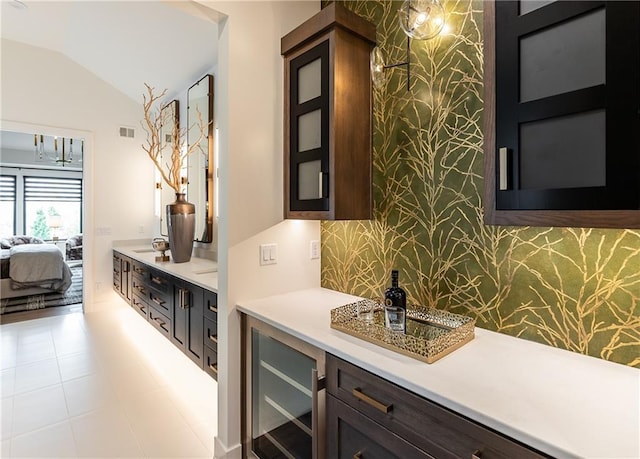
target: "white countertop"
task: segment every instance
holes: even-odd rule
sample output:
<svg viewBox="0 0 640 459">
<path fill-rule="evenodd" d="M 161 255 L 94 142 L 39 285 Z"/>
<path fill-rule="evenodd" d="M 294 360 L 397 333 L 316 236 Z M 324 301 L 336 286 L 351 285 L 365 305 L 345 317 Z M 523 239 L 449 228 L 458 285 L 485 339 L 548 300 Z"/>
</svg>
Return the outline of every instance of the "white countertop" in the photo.
<svg viewBox="0 0 640 459">
<path fill-rule="evenodd" d="M 203 288 L 217 293 L 218 289 L 218 280 L 217 263 L 208 259 L 192 257 L 189 262 L 180 263 L 168 262 L 156 262 L 155 257 L 161 254 L 153 250 L 150 243 L 147 245 L 114 245 L 113 249 L 132 259 L 142 262 L 148 265 L 194 284 Z M 170 256 L 170 250 L 166 252 Z"/>
<path fill-rule="evenodd" d="M 238 309 L 294 336 L 509 436 L 555 457 L 640 458 L 640 371 L 634 368 L 477 328 L 474 340 L 431 365 L 388 350 L 330 328 L 330 310 L 360 298 L 326 289 L 316 288 L 240 303 Z"/>
</svg>

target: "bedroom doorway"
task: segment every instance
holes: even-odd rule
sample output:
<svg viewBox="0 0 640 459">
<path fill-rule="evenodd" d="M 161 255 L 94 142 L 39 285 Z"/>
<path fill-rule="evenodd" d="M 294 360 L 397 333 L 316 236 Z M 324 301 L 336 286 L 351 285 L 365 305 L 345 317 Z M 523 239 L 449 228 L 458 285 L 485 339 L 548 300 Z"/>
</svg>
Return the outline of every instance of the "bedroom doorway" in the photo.
<svg viewBox="0 0 640 459">
<path fill-rule="evenodd" d="M 23 129 L 8 129 L 3 126 L 0 136 L 0 212 L 4 216 L 0 222 L 0 243 L 2 247 L 2 274 L 0 294 L 0 324 L 74 312 L 82 312 L 85 294 L 85 255 L 83 249 L 85 213 L 84 178 L 85 140 L 82 133 L 35 127 L 28 132 Z"/>
</svg>

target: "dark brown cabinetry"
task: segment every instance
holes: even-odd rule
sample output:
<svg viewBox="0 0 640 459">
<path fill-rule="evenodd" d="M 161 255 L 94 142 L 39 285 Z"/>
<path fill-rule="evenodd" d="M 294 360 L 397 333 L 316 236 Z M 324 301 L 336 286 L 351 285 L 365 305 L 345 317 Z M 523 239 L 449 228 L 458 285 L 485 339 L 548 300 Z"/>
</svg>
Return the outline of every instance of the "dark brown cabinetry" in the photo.
<svg viewBox="0 0 640 459">
<path fill-rule="evenodd" d="M 541 458 L 545 456 L 513 440 L 503 436 L 428 400 L 362 369 L 331 355 L 327 355 L 326 363 L 328 400 L 327 407 L 327 432 L 328 458 L 359 457 L 402 458 L 459 458 L 463 457 L 494 458 Z"/>
<path fill-rule="evenodd" d="M 372 138 L 372 122 L 371 87 L 369 71 L 371 50 L 375 44 L 375 26 L 337 3 L 331 3 L 315 16 L 282 38 L 281 51 L 284 57 L 285 77 L 285 217 L 301 219 L 370 219 L 372 210 Z"/>
<path fill-rule="evenodd" d="M 125 301 L 165 337 L 169 340 L 195 363 L 213 377 L 217 379 L 217 294 L 200 287 L 136 260 L 132 260 L 119 252 L 113 251 L 113 270 L 114 288 Z"/>
<path fill-rule="evenodd" d="M 204 291 L 204 329 L 203 333 L 204 343 L 204 356 L 203 369 L 217 380 L 217 362 L 218 340 L 218 330 L 217 323 L 218 319 L 217 296 L 214 292 Z"/>
<path fill-rule="evenodd" d="M 132 280 L 131 271 L 132 263 L 131 259 L 119 253 L 115 252 L 113 254 L 113 285 L 114 289 L 125 301 L 130 302 L 132 293 L 131 284 L 131 278 Z"/>
<path fill-rule="evenodd" d="M 184 353 L 192 360 L 202 368 L 204 347 L 203 336 L 204 323 L 203 316 L 203 308 L 204 296 L 203 289 L 183 281 L 174 280 L 174 297 L 172 305 L 173 313 L 171 340 Z"/>
<path fill-rule="evenodd" d="M 550 2 L 485 2 L 485 222 L 492 224 L 508 224 L 550 226 L 640 227 L 640 43 L 640 3 L 627 1 L 558 1 Z"/>
</svg>

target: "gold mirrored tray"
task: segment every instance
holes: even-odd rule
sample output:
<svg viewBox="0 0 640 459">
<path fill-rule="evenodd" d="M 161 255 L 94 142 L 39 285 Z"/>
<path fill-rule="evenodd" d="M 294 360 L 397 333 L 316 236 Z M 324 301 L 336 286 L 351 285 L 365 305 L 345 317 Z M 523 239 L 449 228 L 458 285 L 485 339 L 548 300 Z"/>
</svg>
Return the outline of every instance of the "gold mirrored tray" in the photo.
<svg viewBox="0 0 640 459">
<path fill-rule="evenodd" d="M 474 338 L 475 319 L 445 311 L 414 305 L 407 306 L 406 333 L 392 331 L 384 326 L 384 306 L 376 300 L 367 299 L 336 308 L 331 310 L 331 328 L 338 330 L 356 337 L 428 363 L 432 363 L 460 347 Z M 373 321 L 367 321 L 360 318 L 358 314 L 362 306 L 373 306 Z"/>
</svg>

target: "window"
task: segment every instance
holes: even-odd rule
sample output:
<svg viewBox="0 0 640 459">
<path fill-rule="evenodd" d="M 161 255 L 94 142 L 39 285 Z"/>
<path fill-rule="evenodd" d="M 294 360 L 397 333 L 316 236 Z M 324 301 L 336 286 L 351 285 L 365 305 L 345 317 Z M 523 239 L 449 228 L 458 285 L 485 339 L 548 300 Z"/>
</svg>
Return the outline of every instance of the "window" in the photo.
<svg viewBox="0 0 640 459">
<path fill-rule="evenodd" d="M 3 217 L 0 221 L 0 235 L 7 236 L 15 234 L 16 226 L 16 177 L 9 175 L 2 175 L 0 178 L 0 213 Z"/>
<path fill-rule="evenodd" d="M 63 239 L 82 233 L 82 179 L 24 176 L 24 189 L 25 229 L 26 234 L 48 240 L 55 238 Z"/>
</svg>

